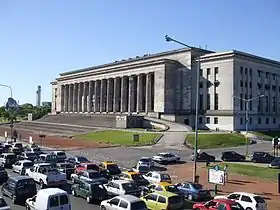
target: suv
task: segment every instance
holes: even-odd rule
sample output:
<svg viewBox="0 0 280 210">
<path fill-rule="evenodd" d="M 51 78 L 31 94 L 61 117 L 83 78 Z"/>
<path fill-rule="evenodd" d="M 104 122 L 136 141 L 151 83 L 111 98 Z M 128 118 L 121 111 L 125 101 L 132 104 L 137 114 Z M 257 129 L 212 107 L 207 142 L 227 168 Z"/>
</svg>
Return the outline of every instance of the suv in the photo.
<svg viewBox="0 0 280 210">
<path fill-rule="evenodd" d="M 7 181 L 2 187 L 2 194 L 7 196 L 11 198 L 13 202 L 14 203 L 21 202 L 25 202 L 27 198 L 33 197 L 37 193 L 35 181 L 31 178 L 27 176 L 17 176 L 15 177 L 10 177 Z"/>
<path fill-rule="evenodd" d="M 17 161 L 16 155 L 12 153 L 4 153 L 0 155 L 0 164 L 5 167 L 9 167 L 11 168 L 13 164 Z"/>
<path fill-rule="evenodd" d="M 102 201 L 102 200 L 106 199 L 108 195 L 106 190 L 102 184 L 102 183 L 99 182 L 85 181 L 80 180 L 80 182 L 72 185 L 71 187 L 73 196 L 79 196 L 85 198 L 88 203 L 90 203 L 94 200 Z"/>
</svg>

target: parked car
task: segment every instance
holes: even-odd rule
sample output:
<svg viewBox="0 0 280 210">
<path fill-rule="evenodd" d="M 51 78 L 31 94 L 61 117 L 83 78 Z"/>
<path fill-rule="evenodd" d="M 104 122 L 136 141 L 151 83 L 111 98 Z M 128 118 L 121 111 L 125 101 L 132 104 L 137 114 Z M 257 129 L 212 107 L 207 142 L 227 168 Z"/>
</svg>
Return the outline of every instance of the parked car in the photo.
<svg viewBox="0 0 280 210">
<path fill-rule="evenodd" d="M 50 188 L 48 189 L 42 189 L 38 191 L 37 195 L 33 196 L 33 197 L 26 200 L 26 210 L 47 210 L 45 209 L 52 210 L 72 210 L 71 201 L 68 196 L 67 192 L 58 188 Z"/>
<path fill-rule="evenodd" d="M 155 183 L 166 182 L 171 183 L 171 176 L 170 178 L 169 174 L 160 172 L 149 172 L 146 174 L 142 176 L 151 183 Z"/>
<path fill-rule="evenodd" d="M 183 200 L 179 195 L 169 192 L 166 191 L 162 192 L 154 192 L 140 198 L 141 199 L 145 202 L 149 210 L 150 209 L 156 210 L 167 209 L 176 210 L 182 208 L 184 203 L 183 204 Z"/>
<path fill-rule="evenodd" d="M 124 171 L 126 172 L 122 172 L 119 177 L 124 180 L 130 181 L 134 181 L 137 185 L 138 186 L 144 186 L 149 184 L 149 183 L 140 173 L 132 171 Z"/>
<path fill-rule="evenodd" d="M 102 171 L 102 173 L 106 174 L 109 177 L 114 175 L 118 175 L 122 172 L 121 171 L 116 163 L 115 163 L 111 161 L 105 161 L 103 162 L 99 165 Z"/>
<path fill-rule="evenodd" d="M 12 146 L 11 144 L 7 143 L 3 143 L 2 147 L 3 146 L 4 153 L 7 153 Z"/>
<path fill-rule="evenodd" d="M 57 159 L 57 162 L 65 162 L 67 158 L 66 153 L 63 151 L 53 151 L 52 154 L 56 155 Z"/>
<path fill-rule="evenodd" d="M 10 147 L 8 151 L 10 153 L 12 153 L 16 155 L 20 155 L 22 152 L 22 150 L 16 147 Z"/>
<path fill-rule="evenodd" d="M 88 181 L 94 181 L 99 182 L 103 184 L 109 183 L 108 182 L 108 181 L 102 174 L 97 171 L 91 170 L 87 170 L 83 171 L 79 172 L 81 173 L 76 174 L 72 174 L 71 177 L 72 183 L 75 183 L 79 181 L 79 180 Z"/>
<path fill-rule="evenodd" d="M 76 166 L 75 173 L 79 173 L 85 170 L 91 170 L 100 171 L 100 167 L 94 163 L 90 162 L 83 162 L 85 163 L 81 163 L 77 165 Z"/>
<path fill-rule="evenodd" d="M 102 201 L 100 207 L 101 205 L 101 210 L 112 209 L 121 210 L 119 209 L 136 210 L 148 210 L 148 209 L 144 201 L 135 196 L 131 195 L 119 195 L 121 196 L 117 196 L 111 199 Z"/>
<path fill-rule="evenodd" d="M 88 203 L 90 203 L 95 200 L 101 201 L 107 199 L 108 195 L 108 194 L 102 183 L 94 181 L 82 181 L 82 180 L 78 183 L 76 183 L 71 186 L 73 196 L 79 196 L 85 198 Z"/>
<path fill-rule="evenodd" d="M 160 191 L 158 192 L 166 191 L 171 192 L 180 196 L 184 198 L 184 193 L 179 190 L 176 185 L 171 184 L 167 182 L 161 182 L 156 184 L 154 183 L 148 186 L 142 188 L 142 192 L 141 194 L 142 196 L 146 195 L 150 193 Z"/>
<path fill-rule="evenodd" d="M 173 153 L 166 152 L 162 152 L 157 155 L 152 157 L 152 159 L 153 161 L 158 163 L 161 164 L 166 164 L 175 162 L 179 162 L 181 158 L 181 157 L 178 156 L 173 154 Z"/>
<path fill-rule="evenodd" d="M 40 154 L 37 160 L 37 163 L 50 163 L 54 164 L 57 163 L 57 156 L 53 154 Z"/>
<path fill-rule="evenodd" d="M 141 165 L 145 165 L 151 168 L 152 167 L 154 166 L 154 162 L 153 162 L 152 158 L 148 157 L 141 157 L 138 162 L 137 164 Z"/>
<path fill-rule="evenodd" d="M 44 153 L 41 149 L 41 148 L 37 146 L 31 147 L 33 146 L 27 146 L 29 147 L 25 147 L 24 150 L 24 151 L 29 152 L 35 153 L 38 158 L 41 154 L 45 154 Z"/>
<path fill-rule="evenodd" d="M 7 181 L 2 187 L 2 194 L 11 198 L 14 204 L 17 203 L 23 203 L 25 202 L 27 198 L 33 197 L 36 193 L 36 186 L 35 182 L 31 177 L 25 176 L 17 176 L 15 177 L 9 177 Z"/>
<path fill-rule="evenodd" d="M 8 174 L 4 167 L 0 166 L 0 184 L 1 184 L 7 181 L 8 177 Z"/>
<path fill-rule="evenodd" d="M 14 165 L 13 163 L 12 169 L 13 171 L 22 175 L 25 175 L 25 171 L 27 168 L 31 168 L 34 164 L 32 161 L 28 160 L 20 160 L 22 161 L 17 161 Z"/>
<path fill-rule="evenodd" d="M 275 157 L 266 152 L 254 152 L 251 157 L 251 161 L 255 163 L 271 163 L 271 162 Z"/>
<path fill-rule="evenodd" d="M 18 160 L 27 160 L 34 161 L 38 158 L 37 157 L 36 153 L 32 152 L 24 152 L 20 155 L 18 155 Z"/>
<path fill-rule="evenodd" d="M 179 190 L 184 193 L 184 197 L 185 197 L 189 200 L 201 200 L 210 199 L 211 197 L 211 195 L 210 190 L 204 188 L 203 185 L 199 184 L 200 183 L 187 182 L 183 182 L 181 183 L 177 183 L 176 185 Z"/>
<path fill-rule="evenodd" d="M 75 172 L 75 168 L 74 164 L 65 162 L 66 163 L 58 163 L 56 164 L 57 168 L 61 173 L 65 174 L 67 179 L 71 179 L 71 175 Z"/>
<path fill-rule="evenodd" d="M 91 161 L 86 158 L 87 157 L 81 156 L 76 156 L 74 157 L 69 158 L 65 161 L 75 164 L 73 165 L 78 165 L 82 163 L 88 163 Z"/>
<path fill-rule="evenodd" d="M 4 199 L 4 198 L 0 196 L 0 210 L 11 210 L 11 207 L 9 206 L 8 205 Z"/>
<path fill-rule="evenodd" d="M 216 199 L 203 203 L 196 203 L 193 205 L 193 209 L 198 210 L 220 210 L 218 209 L 227 210 L 245 210 L 239 203 L 233 200 L 227 199 Z"/>
<path fill-rule="evenodd" d="M 209 153 L 203 152 L 202 153 L 198 153 L 197 156 L 196 160 L 199 162 L 214 162 L 216 158 L 214 158 L 216 157 L 208 154 Z M 192 155 L 191 158 L 192 161 L 194 161 L 194 155 Z"/>
<path fill-rule="evenodd" d="M 244 209 L 261 210 L 267 210 L 267 204 L 265 200 L 261 197 L 259 195 L 251 194 L 253 193 L 239 192 L 233 192 L 233 193 L 223 196 L 217 196 L 213 199 L 229 199 L 234 200 L 240 204 Z"/>
<path fill-rule="evenodd" d="M 246 157 L 245 156 L 238 153 L 234 151 L 225 151 L 227 152 L 223 152 L 221 158 L 221 160 L 226 161 L 245 161 L 246 159 Z"/>
<path fill-rule="evenodd" d="M 136 166 L 132 167 L 132 170 L 135 172 L 142 173 L 140 174 L 145 174 L 149 172 L 150 171 L 150 167 L 146 165 L 142 165 L 138 164 Z"/>
<path fill-rule="evenodd" d="M 12 145 L 13 147 L 17 147 L 18 148 L 22 151 L 23 151 L 23 147 L 22 143 L 17 142 L 13 142 Z"/>
<path fill-rule="evenodd" d="M 110 196 L 115 196 L 128 194 L 133 195 L 139 197 L 141 193 L 141 191 L 134 182 L 129 181 L 125 180 L 113 180 L 106 184 L 104 186 Z"/>
<path fill-rule="evenodd" d="M 277 157 L 273 159 L 268 166 L 269 168 L 273 168 L 278 169 L 280 168 L 280 157 Z"/>
<path fill-rule="evenodd" d="M 7 167 L 11 168 L 13 164 L 17 161 L 17 158 L 15 154 L 11 153 L 2 153 L 0 156 L 0 163 L 3 167 Z"/>
</svg>

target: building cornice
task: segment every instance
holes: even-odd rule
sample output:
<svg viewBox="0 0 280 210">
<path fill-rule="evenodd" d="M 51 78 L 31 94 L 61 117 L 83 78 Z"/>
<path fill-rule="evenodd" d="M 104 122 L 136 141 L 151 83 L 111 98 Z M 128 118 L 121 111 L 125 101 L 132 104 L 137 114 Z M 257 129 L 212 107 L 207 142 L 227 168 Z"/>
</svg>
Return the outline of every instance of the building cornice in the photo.
<svg viewBox="0 0 280 210">
<path fill-rule="evenodd" d="M 150 59 L 159 58 L 163 56 L 167 56 L 169 55 L 176 54 L 184 52 L 187 52 L 192 50 L 198 52 L 198 51 L 205 54 L 208 53 L 213 53 L 213 51 L 206 50 L 198 48 L 193 47 L 191 48 L 183 48 L 175 50 L 169 51 L 153 54 L 147 54 L 143 56 L 136 56 L 135 58 L 131 58 L 124 60 L 120 61 L 116 61 L 111 63 L 100 65 L 94 66 L 92 67 L 75 70 L 63 73 L 60 73 L 60 76 L 65 76 L 73 74 L 81 73 L 94 70 L 111 67 L 116 67 L 119 65 L 128 64 L 141 61 L 145 61 Z"/>
<path fill-rule="evenodd" d="M 52 85 L 57 85 L 57 81 L 53 81 L 49 83 Z"/>
<path fill-rule="evenodd" d="M 82 74 L 63 76 L 60 77 L 55 80 L 57 81 L 63 81 L 67 80 L 74 79 L 96 75 L 108 74 L 109 73 L 121 71 L 134 69 L 137 68 L 153 66 L 165 64 L 167 63 L 172 64 L 179 64 L 178 61 L 167 59 L 161 59 L 157 60 L 149 61 L 138 63 L 132 63 L 129 65 L 119 67 L 115 66 L 113 66 L 109 68 L 97 69 L 94 71 L 89 71 L 85 72 Z"/>
</svg>

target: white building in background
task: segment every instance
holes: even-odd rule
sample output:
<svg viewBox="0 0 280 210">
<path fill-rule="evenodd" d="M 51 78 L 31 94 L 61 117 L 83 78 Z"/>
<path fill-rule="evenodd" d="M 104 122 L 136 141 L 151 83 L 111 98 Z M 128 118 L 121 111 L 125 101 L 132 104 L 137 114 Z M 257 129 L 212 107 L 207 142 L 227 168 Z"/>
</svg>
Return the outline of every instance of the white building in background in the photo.
<svg viewBox="0 0 280 210">
<path fill-rule="evenodd" d="M 154 54 L 141 56 L 111 63 L 63 73 L 52 83 L 52 113 L 62 113 L 98 114 L 102 113 L 111 114 L 125 114 L 144 115 L 161 119 L 179 122 L 194 126 L 195 118 L 195 108 L 197 59 L 200 55 L 201 66 L 200 73 L 199 97 L 200 101 L 199 106 L 200 113 L 199 120 L 200 129 L 245 130 L 245 102 L 232 97 L 233 95 L 243 98 L 253 98 L 263 94 L 265 96 L 249 103 L 249 129 L 275 129 L 280 127 L 280 62 L 233 50 L 233 51 L 219 53 L 195 48 L 190 49 L 183 49 Z"/>
</svg>

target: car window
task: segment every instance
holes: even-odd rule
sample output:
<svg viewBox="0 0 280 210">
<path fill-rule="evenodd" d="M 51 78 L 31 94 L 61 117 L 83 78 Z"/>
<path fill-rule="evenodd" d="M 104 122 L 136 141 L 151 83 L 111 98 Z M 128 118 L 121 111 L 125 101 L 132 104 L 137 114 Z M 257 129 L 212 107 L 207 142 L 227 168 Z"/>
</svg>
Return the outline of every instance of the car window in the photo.
<svg viewBox="0 0 280 210">
<path fill-rule="evenodd" d="M 121 189 L 120 188 L 119 184 L 115 183 L 114 182 L 112 187 L 117 189 Z"/>
<path fill-rule="evenodd" d="M 262 197 L 258 196 L 254 196 L 255 201 L 258 203 L 265 203 L 265 201 Z"/>
<path fill-rule="evenodd" d="M 218 203 L 217 208 L 217 210 L 226 210 L 226 204 L 222 203 Z"/>
<path fill-rule="evenodd" d="M 159 179 L 159 175 L 155 174 L 154 173 L 153 178 L 158 179 Z"/>
<path fill-rule="evenodd" d="M 187 189 L 191 189 L 190 188 L 189 184 L 184 184 L 183 187 Z"/>
<path fill-rule="evenodd" d="M 244 210 L 244 209 L 239 203 L 235 203 L 230 205 L 231 209 L 232 210 Z"/>
<path fill-rule="evenodd" d="M 157 201 L 157 197 L 159 197 L 155 194 L 150 194 L 145 197 L 147 200 Z"/>
<path fill-rule="evenodd" d="M 69 203 L 68 198 L 68 196 L 66 195 L 61 195 L 60 198 L 60 205 L 65 205 Z"/>
<path fill-rule="evenodd" d="M 228 197 L 228 199 L 232 199 L 237 200 L 240 198 L 240 194 L 230 194 Z"/>
<path fill-rule="evenodd" d="M 53 196 L 55 197 L 51 197 L 50 200 L 50 207 L 55 207 L 59 206 L 59 203 L 58 196 Z"/>
<path fill-rule="evenodd" d="M 252 202 L 251 198 L 248 196 L 243 195 L 241 198 L 241 201 L 248 202 Z"/>
<path fill-rule="evenodd" d="M 166 198 L 162 196 L 159 196 L 158 198 L 158 202 L 161 203 L 166 203 Z"/>
<path fill-rule="evenodd" d="M 119 203 L 119 207 L 126 209 L 128 207 L 128 203 L 125 201 L 121 200 L 120 205 Z"/>
<path fill-rule="evenodd" d="M 156 188 L 155 186 L 155 190 L 158 191 L 162 191 L 163 190 L 161 186 L 157 186 Z"/>
<path fill-rule="evenodd" d="M 117 206 L 118 206 L 118 204 L 120 200 L 117 198 L 112 198 L 114 199 L 110 200 L 110 204 Z"/>
<path fill-rule="evenodd" d="M 139 201 L 131 203 L 131 209 L 134 210 L 139 210 L 142 209 L 140 210 L 147 209 L 147 207 L 144 201 Z"/>
<path fill-rule="evenodd" d="M 167 181 L 171 179 L 169 175 L 167 174 L 161 174 L 161 176 L 160 174 L 161 180 L 165 181 L 163 180 L 167 180 Z"/>
<path fill-rule="evenodd" d="M 152 173 L 147 173 L 146 176 L 151 177 L 152 177 Z"/>
<path fill-rule="evenodd" d="M 212 201 L 214 200 L 207 202 L 205 205 L 206 208 L 208 208 L 216 206 L 216 201 Z"/>
</svg>

